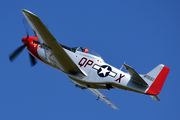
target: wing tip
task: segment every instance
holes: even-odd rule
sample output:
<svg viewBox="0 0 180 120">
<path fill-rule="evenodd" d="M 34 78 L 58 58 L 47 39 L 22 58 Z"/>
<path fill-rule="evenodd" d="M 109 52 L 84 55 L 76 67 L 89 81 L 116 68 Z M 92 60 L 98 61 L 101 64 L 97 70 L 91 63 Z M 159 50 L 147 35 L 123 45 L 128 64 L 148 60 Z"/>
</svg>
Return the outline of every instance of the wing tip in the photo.
<svg viewBox="0 0 180 120">
<path fill-rule="evenodd" d="M 25 9 L 21 9 L 22 13 L 25 14 L 31 14 L 35 16 L 37 16 L 35 14 L 30 11 Z"/>
</svg>

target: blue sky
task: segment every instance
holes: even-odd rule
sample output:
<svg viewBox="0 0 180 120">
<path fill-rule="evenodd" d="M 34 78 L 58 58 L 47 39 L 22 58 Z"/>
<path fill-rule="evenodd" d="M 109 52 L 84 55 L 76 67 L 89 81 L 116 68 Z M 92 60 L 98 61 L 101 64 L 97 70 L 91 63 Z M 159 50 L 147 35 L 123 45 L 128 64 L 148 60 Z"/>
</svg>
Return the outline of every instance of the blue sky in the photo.
<svg viewBox="0 0 180 120">
<path fill-rule="evenodd" d="M 0 1 L 0 12 L 1 16 L 0 21 L 0 46 L 1 62 L 0 66 L 1 70 L 0 79 L 0 120 L 54 120 L 65 119 L 69 120 L 76 119 L 82 120 L 117 119 L 129 120 L 134 119 L 152 120 L 161 119 L 167 120 L 172 119 L 180 119 L 179 115 L 180 101 L 179 93 L 180 89 L 179 85 L 180 81 L 178 76 L 180 65 L 180 46 L 180 2 L 176 0 L 171 1 L 167 0 L 140 0 L 136 1 L 132 0 L 123 0 L 125 1 L 115 0 L 110 1 L 108 0 L 75 0 L 57 1 L 23 0 L 7 1 Z M 23 16 L 21 9 L 26 9 L 38 15 L 43 22 L 58 41 L 60 43 L 70 47 L 81 46 L 85 46 L 94 50 L 100 54 L 106 62 L 118 68 L 125 62 L 136 70 L 139 74 L 145 74 L 159 64 L 164 64 L 171 69 L 161 92 L 158 96 L 162 102 L 158 102 L 145 95 L 135 93 L 117 89 L 106 91 L 102 91 L 121 111 L 115 110 L 99 101 L 92 95 L 88 91 L 77 88 L 71 83 L 69 78 L 63 73 L 40 62 L 34 67 L 30 67 L 29 57 L 26 48 L 12 64 L 9 60 L 9 54 L 22 44 L 21 39 L 27 35 L 22 22 Z M 33 32 L 29 26 L 30 35 L 34 35 Z"/>
</svg>

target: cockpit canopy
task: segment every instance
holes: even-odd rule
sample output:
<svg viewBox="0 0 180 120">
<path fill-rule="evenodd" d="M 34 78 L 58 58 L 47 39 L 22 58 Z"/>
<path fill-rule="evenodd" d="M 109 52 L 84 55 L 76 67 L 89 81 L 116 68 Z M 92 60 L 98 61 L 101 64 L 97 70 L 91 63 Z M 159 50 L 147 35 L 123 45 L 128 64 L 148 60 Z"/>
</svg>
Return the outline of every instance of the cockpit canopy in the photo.
<svg viewBox="0 0 180 120">
<path fill-rule="evenodd" d="M 75 48 L 71 48 L 73 52 L 79 51 L 82 52 L 91 54 L 98 57 L 101 57 L 98 53 L 91 49 L 84 47 L 73 47 Z"/>
<path fill-rule="evenodd" d="M 96 57 L 100 57 L 101 59 L 101 57 L 98 53 L 91 49 L 84 47 L 75 47 L 71 48 L 64 45 L 60 44 L 62 47 L 68 50 L 75 52 L 77 51 L 90 54 L 96 56 Z"/>
</svg>

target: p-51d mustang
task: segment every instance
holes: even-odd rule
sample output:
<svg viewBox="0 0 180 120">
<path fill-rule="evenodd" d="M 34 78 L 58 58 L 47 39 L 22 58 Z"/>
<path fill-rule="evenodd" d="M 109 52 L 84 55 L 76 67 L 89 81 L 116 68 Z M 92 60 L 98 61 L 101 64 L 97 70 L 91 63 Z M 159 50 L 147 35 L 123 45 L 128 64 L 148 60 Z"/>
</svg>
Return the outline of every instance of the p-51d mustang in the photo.
<svg viewBox="0 0 180 120">
<path fill-rule="evenodd" d="M 70 48 L 66 46 L 59 44 L 57 41 L 41 21 L 37 16 L 29 11 L 23 9 L 22 12 L 28 22 L 32 28 L 36 36 L 29 36 L 27 33 L 27 37 L 22 38 L 23 45 L 10 55 L 11 62 L 26 46 L 30 54 L 32 61 L 32 65 L 36 65 L 35 58 L 41 61 L 48 65 L 61 71 L 66 74 L 71 80 L 71 82 L 75 83 L 77 87 L 84 89 L 88 89 L 97 95 L 97 99 L 100 99 L 115 109 L 118 109 L 112 102 L 99 91 L 96 89 L 101 89 L 108 90 L 113 88 L 117 88 L 135 92 L 150 95 L 154 99 L 160 101 L 157 96 L 160 92 L 170 69 L 162 64 L 159 65 L 155 68 L 146 74 L 142 75 L 138 74 L 133 68 L 125 64 L 123 64 L 128 73 L 126 73 L 104 62 L 100 55 L 94 51 L 90 49 L 82 47 L 78 47 Z"/>
</svg>

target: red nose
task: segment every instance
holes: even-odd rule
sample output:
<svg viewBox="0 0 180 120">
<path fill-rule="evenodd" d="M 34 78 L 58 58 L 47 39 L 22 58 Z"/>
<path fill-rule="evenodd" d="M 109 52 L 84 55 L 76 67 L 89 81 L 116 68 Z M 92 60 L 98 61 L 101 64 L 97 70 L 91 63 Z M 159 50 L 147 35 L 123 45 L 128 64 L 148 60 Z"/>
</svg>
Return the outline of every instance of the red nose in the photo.
<svg viewBox="0 0 180 120">
<path fill-rule="evenodd" d="M 22 40 L 23 44 L 27 45 L 27 41 L 28 37 L 26 37 L 22 38 Z"/>
</svg>

